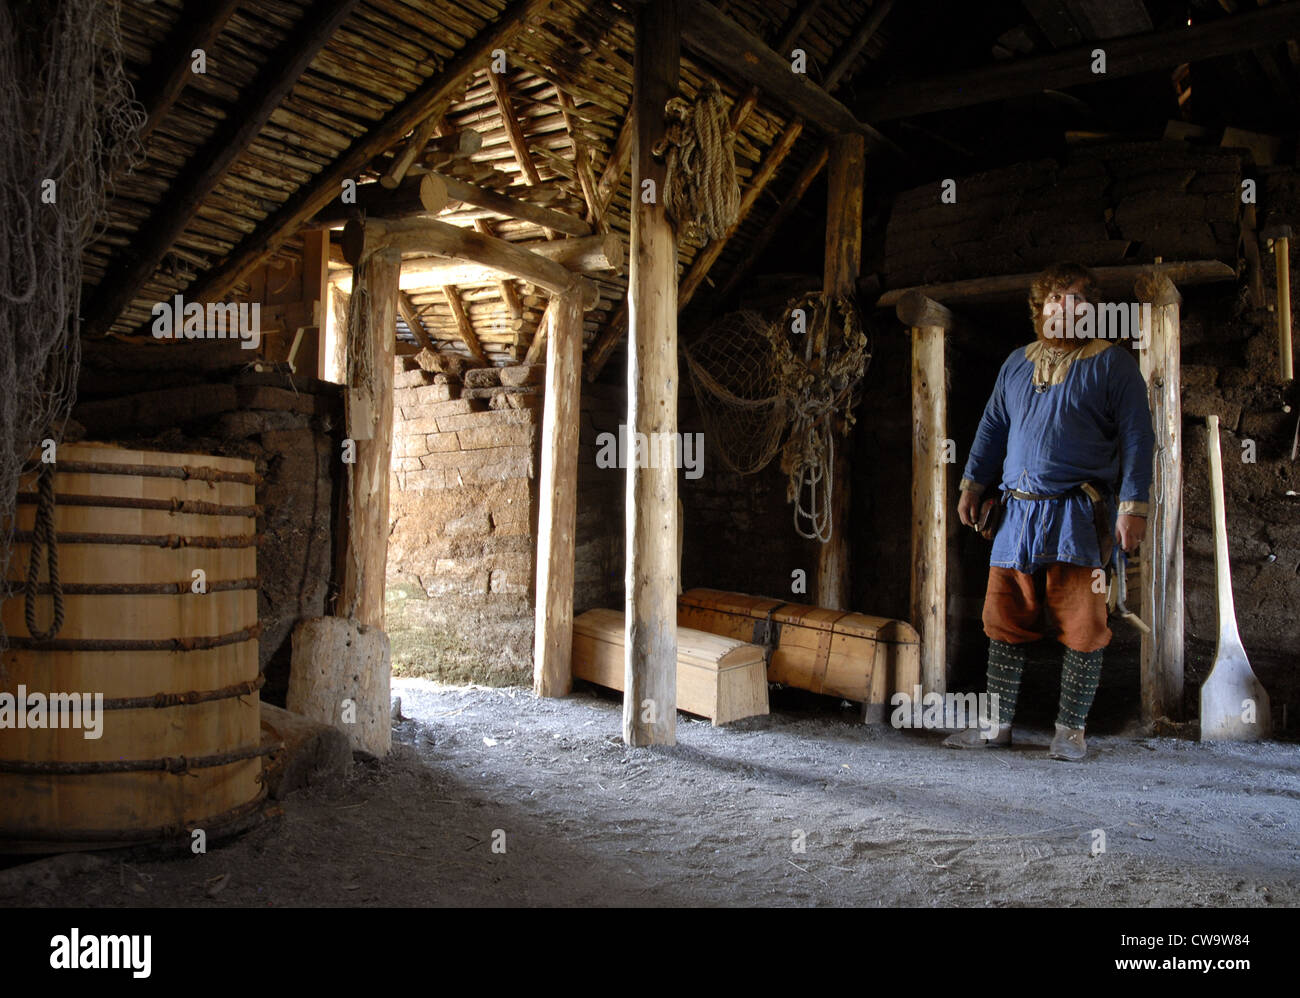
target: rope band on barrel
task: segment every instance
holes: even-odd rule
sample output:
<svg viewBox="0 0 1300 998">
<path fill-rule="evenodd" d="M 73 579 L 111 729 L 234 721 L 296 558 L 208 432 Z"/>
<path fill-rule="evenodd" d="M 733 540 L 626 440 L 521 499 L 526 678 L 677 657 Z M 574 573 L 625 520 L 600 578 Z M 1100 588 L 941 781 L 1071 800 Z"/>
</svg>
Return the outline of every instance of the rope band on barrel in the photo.
<svg viewBox="0 0 1300 998">
<path fill-rule="evenodd" d="M 254 639 L 259 635 L 261 628 L 259 623 L 232 633 L 212 636 L 181 637 L 162 639 L 66 639 L 44 640 L 22 637 L 10 637 L 9 642 L 10 647 L 19 650 L 48 651 L 177 651 L 184 652 L 211 649 Z"/>
<path fill-rule="evenodd" d="M 228 505 L 195 500 L 186 500 L 174 497 L 154 499 L 137 497 L 57 494 L 57 504 L 69 506 L 157 510 L 183 514 L 252 517 L 261 515 L 264 509 L 259 505 Z M 19 505 L 29 505 L 38 502 L 38 493 L 20 492 L 16 497 Z"/>
<path fill-rule="evenodd" d="M 281 743 L 270 743 L 221 753 L 192 757 L 180 756 L 138 760 L 110 760 L 86 762 L 39 761 L 0 759 L 0 772 L 51 775 L 89 775 L 111 773 L 158 771 L 179 775 L 188 774 L 191 770 L 217 767 L 273 754 L 283 747 Z"/>
<path fill-rule="evenodd" d="M 59 472 L 69 474 L 97 474 L 171 478 L 215 482 L 228 482 L 253 485 L 261 484 L 262 478 L 254 473 L 225 471 L 201 466 L 159 466 L 140 464 L 119 464 L 95 462 L 59 461 Z"/>
<path fill-rule="evenodd" d="M 103 701 L 102 709 L 107 710 L 136 709 L 159 709 L 205 703 L 226 699 L 236 699 L 256 693 L 264 686 L 266 678 L 264 673 L 259 673 L 255 679 L 213 690 L 183 692 L 179 693 L 158 693 L 149 696 L 107 699 Z"/>
<path fill-rule="evenodd" d="M 64 596 L 86 595 L 192 595 L 191 580 L 177 582 L 141 583 L 61 583 Z M 259 587 L 259 578 L 207 581 L 206 593 L 253 590 Z M 52 591 L 49 583 L 39 583 L 36 590 L 39 595 L 48 595 Z M 5 591 L 0 588 L 0 595 Z"/>
<path fill-rule="evenodd" d="M 213 549 L 258 547 L 261 541 L 258 534 L 222 536 L 144 535 L 69 532 L 56 534 L 58 544 L 126 545 L 153 546 L 163 548 L 204 548 Z M 43 542 L 37 531 L 18 531 L 13 534 L 14 542 L 38 544 Z"/>
</svg>

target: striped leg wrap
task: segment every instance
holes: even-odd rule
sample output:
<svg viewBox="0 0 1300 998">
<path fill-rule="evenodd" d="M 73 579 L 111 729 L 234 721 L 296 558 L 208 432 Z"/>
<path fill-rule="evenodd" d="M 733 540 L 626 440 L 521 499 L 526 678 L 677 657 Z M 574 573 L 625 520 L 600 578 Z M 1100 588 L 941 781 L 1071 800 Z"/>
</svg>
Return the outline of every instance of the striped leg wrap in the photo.
<svg viewBox="0 0 1300 998">
<path fill-rule="evenodd" d="M 997 695 L 997 717 L 988 719 L 1002 725 L 1009 725 L 1013 720 L 1022 675 L 1026 661 L 1026 654 L 1023 646 L 991 639 L 990 644 L 987 675 L 987 691 L 990 696 Z"/>
<path fill-rule="evenodd" d="M 1104 648 L 1086 653 L 1067 648 L 1064 653 L 1059 708 L 1057 723 L 1072 729 L 1083 729 L 1099 683 Z"/>
</svg>

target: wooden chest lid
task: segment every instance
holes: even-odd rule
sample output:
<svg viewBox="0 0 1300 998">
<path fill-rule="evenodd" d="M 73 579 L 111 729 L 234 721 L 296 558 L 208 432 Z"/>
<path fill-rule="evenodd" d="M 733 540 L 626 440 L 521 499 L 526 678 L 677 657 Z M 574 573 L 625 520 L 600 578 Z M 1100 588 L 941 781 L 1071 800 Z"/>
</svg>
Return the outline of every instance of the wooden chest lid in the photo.
<svg viewBox="0 0 1300 998">
<path fill-rule="evenodd" d="M 705 588 L 696 588 L 686 592 L 678 597 L 678 605 L 714 610 L 764 620 L 772 610 L 782 606 L 785 601 L 771 598 Z"/>
</svg>

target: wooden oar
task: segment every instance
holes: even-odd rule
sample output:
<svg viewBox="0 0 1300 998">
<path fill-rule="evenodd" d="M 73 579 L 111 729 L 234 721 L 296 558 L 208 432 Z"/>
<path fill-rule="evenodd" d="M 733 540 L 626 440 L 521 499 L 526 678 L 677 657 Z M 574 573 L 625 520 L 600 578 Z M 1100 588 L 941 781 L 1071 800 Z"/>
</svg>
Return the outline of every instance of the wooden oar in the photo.
<svg viewBox="0 0 1300 998">
<path fill-rule="evenodd" d="M 1207 419 L 1210 474 L 1210 493 L 1215 546 L 1215 561 L 1219 632 L 1213 668 L 1200 689 L 1200 740 L 1258 740 L 1271 735 L 1271 712 L 1268 694 L 1252 671 L 1239 635 L 1232 592 L 1226 531 L 1226 515 L 1218 419 L 1218 415 L 1209 415 Z"/>
</svg>

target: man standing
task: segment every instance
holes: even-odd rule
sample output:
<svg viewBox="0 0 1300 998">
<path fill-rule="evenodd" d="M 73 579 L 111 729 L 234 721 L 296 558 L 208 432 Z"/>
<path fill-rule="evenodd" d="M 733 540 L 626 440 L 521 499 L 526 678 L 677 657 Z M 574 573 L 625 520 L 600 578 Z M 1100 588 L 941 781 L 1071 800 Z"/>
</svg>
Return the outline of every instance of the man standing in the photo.
<svg viewBox="0 0 1300 998">
<path fill-rule="evenodd" d="M 997 696 L 997 715 L 983 728 L 968 728 L 949 737 L 944 744 L 957 749 L 1008 746 L 1028 642 L 1051 635 L 1065 646 L 1059 707 L 1050 757 L 1074 761 L 1085 757 L 1084 727 L 1099 681 L 1103 651 L 1111 639 L 1102 571 L 1111 558 L 1112 536 L 1126 552 L 1136 550 L 1145 534 L 1154 440 L 1144 381 L 1131 354 L 1103 339 L 1075 339 L 1065 334 L 1096 300 L 1095 279 L 1085 267 L 1068 263 L 1051 266 L 1034 280 L 1028 298 L 1036 341 L 1013 352 L 1003 364 L 980 422 L 960 486 L 959 520 L 978 529 L 983 495 L 997 484 L 1001 490 L 994 512 L 1003 512 L 994 538 L 982 624 L 990 640 L 986 691 Z"/>
</svg>

